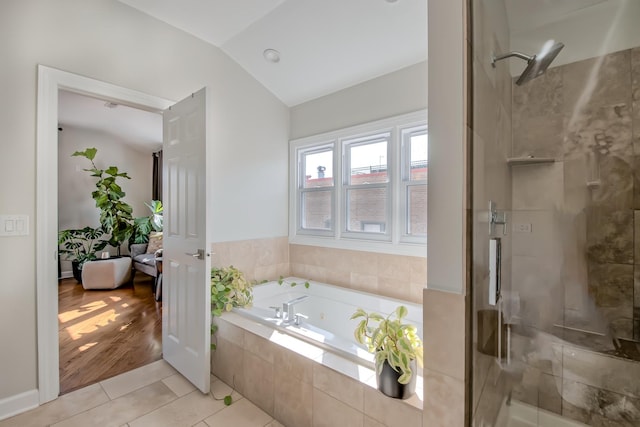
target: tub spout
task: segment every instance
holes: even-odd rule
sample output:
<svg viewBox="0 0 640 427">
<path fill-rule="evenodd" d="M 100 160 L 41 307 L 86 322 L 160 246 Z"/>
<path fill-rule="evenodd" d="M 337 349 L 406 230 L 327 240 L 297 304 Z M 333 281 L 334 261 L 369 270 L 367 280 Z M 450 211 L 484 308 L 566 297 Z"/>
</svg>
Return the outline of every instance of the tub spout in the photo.
<svg viewBox="0 0 640 427">
<path fill-rule="evenodd" d="M 307 299 L 309 297 L 306 295 L 296 298 L 282 304 L 282 314 L 284 319 L 287 323 L 291 323 L 294 319 L 294 307 L 299 303 Z"/>
</svg>

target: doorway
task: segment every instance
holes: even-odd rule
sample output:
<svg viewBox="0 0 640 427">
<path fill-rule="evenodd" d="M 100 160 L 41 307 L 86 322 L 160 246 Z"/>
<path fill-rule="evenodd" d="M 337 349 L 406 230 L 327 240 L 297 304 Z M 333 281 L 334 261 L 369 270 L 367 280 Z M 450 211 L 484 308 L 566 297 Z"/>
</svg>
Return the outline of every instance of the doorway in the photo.
<svg viewBox="0 0 640 427">
<path fill-rule="evenodd" d="M 39 399 L 41 404 L 57 398 L 60 392 L 58 337 L 58 283 L 57 235 L 58 227 L 58 202 L 57 198 L 58 176 L 57 166 L 58 152 L 58 90 L 63 89 L 91 96 L 153 112 L 160 112 L 172 105 L 172 101 L 40 65 L 38 71 L 38 112 L 37 135 L 37 204 L 36 208 L 37 222 L 36 228 L 37 238 L 36 256 L 38 327 L 38 379 Z"/>
<path fill-rule="evenodd" d="M 153 297 L 155 278 L 140 271 L 133 274 L 115 289 L 91 289 L 91 283 L 81 283 L 77 277 L 72 278 L 71 260 L 110 253 L 110 261 L 98 261 L 100 267 L 110 262 L 118 251 L 112 246 L 106 244 L 107 235 L 98 236 L 93 242 L 95 246 L 87 248 L 89 239 L 83 239 L 84 233 L 80 233 L 77 238 L 69 240 L 61 246 L 72 248 L 80 242 L 87 251 L 61 253 L 59 261 L 61 275 L 58 288 L 59 361 L 60 395 L 162 359 L 162 304 Z M 102 169 L 113 166 L 131 179 L 119 178 L 117 182 L 125 193 L 123 201 L 131 207 L 133 218 L 142 218 L 150 215 L 154 173 L 153 155 L 162 148 L 162 116 L 156 112 L 151 112 L 64 90 L 58 90 L 58 230 L 100 230 L 99 211 L 90 193 L 95 190 L 96 178 L 86 171 L 91 165 L 87 158 L 72 155 L 91 147 L 96 148 L 95 165 Z M 131 242 L 124 241 L 120 246 L 121 253 L 126 256 Z M 153 265 L 153 257 L 142 254 L 148 258 Z"/>
</svg>

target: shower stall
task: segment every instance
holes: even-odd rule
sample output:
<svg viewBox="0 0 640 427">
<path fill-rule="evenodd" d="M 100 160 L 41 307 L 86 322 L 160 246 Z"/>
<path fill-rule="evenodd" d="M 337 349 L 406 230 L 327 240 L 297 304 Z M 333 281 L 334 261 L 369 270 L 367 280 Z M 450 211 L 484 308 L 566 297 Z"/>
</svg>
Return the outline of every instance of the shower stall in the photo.
<svg viewBox="0 0 640 427">
<path fill-rule="evenodd" d="M 640 426 L 640 25 L 640 2 L 633 0 L 552 0 L 541 2 L 518 0 L 475 0 L 471 2 L 472 116 L 470 123 L 473 215 L 471 288 L 473 347 L 471 359 L 471 417 L 473 426 Z"/>
</svg>

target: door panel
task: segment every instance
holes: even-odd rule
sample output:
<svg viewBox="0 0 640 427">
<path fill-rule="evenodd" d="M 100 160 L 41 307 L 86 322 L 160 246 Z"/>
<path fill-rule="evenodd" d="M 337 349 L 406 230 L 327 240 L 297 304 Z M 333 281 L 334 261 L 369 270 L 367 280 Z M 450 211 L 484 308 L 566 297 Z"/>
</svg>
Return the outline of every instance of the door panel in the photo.
<svg viewBox="0 0 640 427">
<path fill-rule="evenodd" d="M 166 202 L 164 209 L 165 222 L 163 260 L 165 265 L 163 283 L 163 357 L 203 392 L 208 392 L 210 381 L 210 264 L 206 206 L 207 195 L 206 162 L 206 90 L 202 89 L 164 112 L 164 132 L 165 138 L 163 147 L 165 188 L 163 197 Z"/>
</svg>

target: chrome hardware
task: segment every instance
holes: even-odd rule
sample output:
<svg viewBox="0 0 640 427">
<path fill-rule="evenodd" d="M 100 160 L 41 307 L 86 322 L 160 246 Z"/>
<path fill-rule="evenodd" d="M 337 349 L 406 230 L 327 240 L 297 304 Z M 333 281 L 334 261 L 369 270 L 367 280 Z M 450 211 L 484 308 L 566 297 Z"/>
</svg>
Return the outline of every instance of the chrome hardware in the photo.
<svg viewBox="0 0 640 427">
<path fill-rule="evenodd" d="M 501 293 L 501 238 L 491 238 L 489 242 L 489 290 L 488 301 L 489 305 L 494 306 L 497 304 L 500 299 Z"/>
<path fill-rule="evenodd" d="M 296 313 L 294 316 L 294 323 L 297 327 L 298 326 L 302 323 L 302 319 L 308 319 L 308 316 L 305 315 L 300 313 Z"/>
<path fill-rule="evenodd" d="M 204 250 L 205 249 L 198 249 L 196 253 L 185 253 L 190 256 L 191 256 L 200 260 L 203 260 L 205 255 Z"/>
<path fill-rule="evenodd" d="M 489 229 L 489 233 L 492 234 L 494 233 L 494 228 L 495 224 L 503 226 L 503 235 L 507 235 L 507 215 L 506 211 L 498 211 L 496 203 L 492 201 L 489 201 L 489 210 L 488 215 Z"/>
<path fill-rule="evenodd" d="M 283 317 L 287 323 L 289 323 L 294 320 L 294 306 L 308 298 L 307 294 L 289 301 L 282 304 L 282 313 Z M 286 318 L 284 317 L 286 313 Z"/>
<path fill-rule="evenodd" d="M 280 312 L 281 308 L 277 306 L 271 306 L 269 308 L 276 310 L 274 314 L 275 318 L 281 318 L 281 316 Z"/>
</svg>

